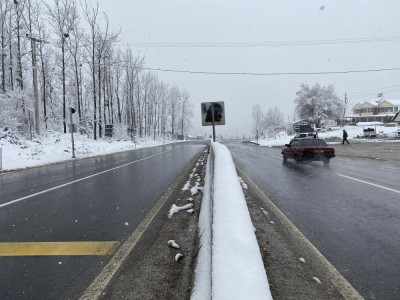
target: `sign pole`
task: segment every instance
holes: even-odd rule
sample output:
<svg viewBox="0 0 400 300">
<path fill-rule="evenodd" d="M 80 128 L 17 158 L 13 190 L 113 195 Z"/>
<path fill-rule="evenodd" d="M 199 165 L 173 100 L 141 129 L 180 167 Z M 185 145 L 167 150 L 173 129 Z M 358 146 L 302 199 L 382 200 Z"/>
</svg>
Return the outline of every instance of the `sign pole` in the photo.
<svg viewBox="0 0 400 300">
<path fill-rule="evenodd" d="M 75 154 L 74 141 L 73 129 L 74 129 L 72 116 L 73 112 L 73 108 L 71 106 L 70 111 L 70 122 L 71 126 L 70 130 L 71 130 L 72 148 L 72 158 L 75 158 Z"/>
<path fill-rule="evenodd" d="M 215 142 L 215 128 L 214 113 L 214 102 L 211 102 L 211 106 L 212 120 L 213 136 L 213 142 Z"/>
</svg>

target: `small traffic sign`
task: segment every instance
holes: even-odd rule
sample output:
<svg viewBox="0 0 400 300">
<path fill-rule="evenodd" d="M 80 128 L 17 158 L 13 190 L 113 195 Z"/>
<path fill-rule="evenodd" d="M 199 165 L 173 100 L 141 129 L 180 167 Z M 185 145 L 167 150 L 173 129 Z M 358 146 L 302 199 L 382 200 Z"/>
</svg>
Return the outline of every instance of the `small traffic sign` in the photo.
<svg viewBox="0 0 400 300">
<path fill-rule="evenodd" d="M 224 125 L 225 125 L 225 119 L 224 102 L 222 101 L 220 102 L 203 102 L 201 103 L 202 123 L 203 126 Z"/>
</svg>

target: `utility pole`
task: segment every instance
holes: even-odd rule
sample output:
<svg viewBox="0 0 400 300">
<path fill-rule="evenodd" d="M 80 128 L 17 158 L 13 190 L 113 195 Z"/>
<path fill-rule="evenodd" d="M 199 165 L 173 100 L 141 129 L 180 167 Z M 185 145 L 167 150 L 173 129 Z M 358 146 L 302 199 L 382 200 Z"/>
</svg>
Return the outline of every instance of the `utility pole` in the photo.
<svg viewBox="0 0 400 300">
<path fill-rule="evenodd" d="M 344 120 L 346 111 L 347 103 L 348 103 L 347 92 L 345 93 L 344 104 L 345 102 L 344 108 L 342 120 L 342 128 L 344 125 Z"/>
<path fill-rule="evenodd" d="M 34 107 L 35 109 L 35 128 L 36 134 L 40 135 L 40 111 L 39 106 L 38 85 L 37 71 L 36 50 L 36 42 L 43 43 L 47 43 L 46 41 L 32 37 L 31 38 L 28 34 L 26 37 L 31 41 L 32 55 L 33 80 L 34 93 L 35 103 Z"/>
<path fill-rule="evenodd" d="M 63 104 L 63 121 L 64 133 L 66 133 L 67 132 L 66 127 L 66 95 L 65 76 L 65 39 L 69 37 L 69 34 L 67 33 L 63 33 L 62 36 L 62 42 L 61 46 L 62 54 L 62 76 Z"/>
</svg>

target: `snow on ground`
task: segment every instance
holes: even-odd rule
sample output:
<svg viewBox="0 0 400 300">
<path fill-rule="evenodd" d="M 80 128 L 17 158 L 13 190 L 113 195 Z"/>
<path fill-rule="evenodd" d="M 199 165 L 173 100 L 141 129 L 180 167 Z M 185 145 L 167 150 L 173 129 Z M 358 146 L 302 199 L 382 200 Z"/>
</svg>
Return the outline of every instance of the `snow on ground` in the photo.
<svg viewBox="0 0 400 300">
<path fill-rule="evenodd" d="M 168 214 L 168 218 L 172 218 L 173 215 L 179 213 L 179 211 L 184 210 L 188 210 L 193 208 L 193 204 L 191 203 L 190 203 L 183 206 L 178 206 L 174 204 L 173 203 L 170 209 Z"/>
<path fill-rule="evenodd" d="M 199 235 L 200 243 L 199 252 L 197 256 L 197 262 L 195 272 L 195 281 L 192 295 L 191 296 L 191 300 L 211 300 L 211 264 L 212 242 L 212 230 L 211 228 L 212 220 L 211 188 L 211 169 L 210 155 L 209 155 L 206 163 L 206 167 L 204 183 L 203 195 L 199 217 L 199 221 L 198 225 L 199 229 Z"/>
<path fill-rule="evenodd" d="M 376 126 L 376 132 L 378 135 L 378 138 L 362 138 L 358 139 L 357 136 L 363 136 L 363 126 L 346 126 L 344 127 L 333 127 L 332 130 L 324 132 L 319 132 L 317 137 L 324 139 L 338 137 L 336 138 L 342 139 L 343 129 L 347 130 L 348 136 L 348 140 L 355 139 L 360 142 L 372 142 L 383 141 L 379 136 L 385 136 L 389 138 L 395 138 L 398 128 L 399 127 L 392 127 Z M 266 147 L 275 146 L 283 146 L 289 143 L 294 136 L 295 135 L 291 135 L 282 134 L 275 139 L 262 138 L 258 140 L 258 143 L 262 146 L 268 146 Z M 369 126 L 365 126 L 365 128 L 369 127 L 375 129 L 375 126 L 371 125 Z M 400 142 L 400 138 L 396 140 L 391 140 L 394 142 Z M 340 142 L 332 142 L 329 144 L 336 144 Z M 256 143 L 257 141 L 253 140 L 252 142 Z M 389 142 L 387 139 L 385 142 Z"/>
<path fill-rule="evenodd" d="M 72 151 L 71 134 L 50 133 L 33 139 L 33 141 L 20 139 L 10 134 L 0 134 L 0 148 L 2 148 L 2 170 L 11 170 L 50 164 L 63 161 L 67 161 L 72 159 Z M 139 140 L 136 144 L 129 140 L 123 140 L 107 139 L 95 140 L 79 134 L 74 134 L 75 146 L 75 155 L 77 159 L 101 155 L 140 148 L 157 146 L 164 143 L 161 141 L 156 141 L 148 139 Z"/>
</svg>

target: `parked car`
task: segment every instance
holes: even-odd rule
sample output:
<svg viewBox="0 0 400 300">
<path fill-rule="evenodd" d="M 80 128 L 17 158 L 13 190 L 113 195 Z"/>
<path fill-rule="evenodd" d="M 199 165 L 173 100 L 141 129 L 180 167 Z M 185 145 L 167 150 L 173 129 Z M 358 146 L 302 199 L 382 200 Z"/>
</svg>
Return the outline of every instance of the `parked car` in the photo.
<svg viewBox="0 0 400 300">
<path fill-rule="evenodd" d="M 293 138 L 289 144 L 285 144 L 285 148 L 282 149 L 283 161 L 285 162 L 289 159 L 293 159 L 297 162 L 304 161 L 323 161 L 324 165 L 329 165 L 331 158 L 335 157 L 335 151 L 333 147 L 328 147 L 325 141 L 319 138 Z"/>
</svg>

